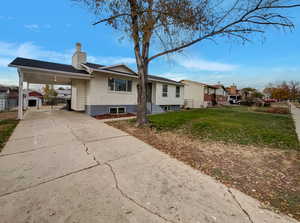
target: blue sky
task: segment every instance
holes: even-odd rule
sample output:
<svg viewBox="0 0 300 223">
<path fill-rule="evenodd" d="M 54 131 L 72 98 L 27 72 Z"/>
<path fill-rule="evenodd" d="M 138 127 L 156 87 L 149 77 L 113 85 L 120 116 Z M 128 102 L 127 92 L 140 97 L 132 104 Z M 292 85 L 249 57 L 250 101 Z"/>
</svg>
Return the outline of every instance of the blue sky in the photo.
<svg viewBox="0 0 300 223">
<path fill-rule="evenodd" d="M 121 35 L 105 25 L 95 26 L 90 25 L 95 21 L 94 16 L 88 12 L 85 8 L 75 4 L 69 0 L 55 0 L 47 1 L 29 0 L 25 1 L 11 0 L 2 2 L 0 14 L 0 26 L 1 30 L 0 41 L 0 84 L 16 84 L 18 80 L 16 69 L 6 67 L 9 62 L 18 56 L 63 63 L 71 63 L 71 57 L 76 42 L 81 42 L 90 62 L 96 62 L 107 65 L 124 63 L 135 69 L 135 61 L 131 43 L 126 40 L 121 41 Z M 221 83 L 228 85 L 234 83 L 241 87 L 252 86 L 260 89 L 270 82 L 278 82 L 284 80 L 300 80 L 300 8 L 289 10 L 289 15 L 294 18 L 296 29 L 292 32 L 284 32 L 277 30 L 269 30 L 265 36 L 257 38 L 251 43 L 243 44 L 226 40 L 221 40 L 216 44 L 209 41 L 204 42 L 187 49 L 182 55 L 161 58 L 150 64 L 150 73 L 177 80 L 184 79 L 189 79 L 207 83 Z"/>
</svg>

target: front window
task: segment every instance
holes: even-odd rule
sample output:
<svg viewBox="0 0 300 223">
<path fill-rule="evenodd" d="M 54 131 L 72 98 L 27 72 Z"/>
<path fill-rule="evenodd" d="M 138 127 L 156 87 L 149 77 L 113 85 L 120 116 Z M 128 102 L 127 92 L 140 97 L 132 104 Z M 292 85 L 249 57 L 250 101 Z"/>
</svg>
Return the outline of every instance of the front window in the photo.
<svg viewBox="0 0 300 223">
<path fill-rule="evenodd" d="M 168 95 L 168 85 L 163 85 L 162 92 L 162 97 L 167 97 Z"/>
<path fill-rule="evenodd" d="M 132 90 L 132 80 L 119 79 L 113 78 L 109 78 L 108 81 L 108 89 L 111 91 L 127 92 L 131 92 Z"/>
<path fill-rule="evenodd" d="M 176 97 L 179 98 L 180 96 L 180 87 L 178 86 L 176 86 Z"/>
</svg>

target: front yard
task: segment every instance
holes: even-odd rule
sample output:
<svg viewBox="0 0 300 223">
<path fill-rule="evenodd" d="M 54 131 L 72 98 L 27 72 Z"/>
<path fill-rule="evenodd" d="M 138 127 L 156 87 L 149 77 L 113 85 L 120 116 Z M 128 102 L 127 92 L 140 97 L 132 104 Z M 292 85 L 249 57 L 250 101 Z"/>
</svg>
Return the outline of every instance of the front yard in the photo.
<svg viewBox="0 0 300 223">
<path fill-rule="evenodd" d="M 279 210 L 300 219 L 300 149 L 292 118 L 289 114 L 272 114 L 261 112 L 255 112 L 244 107 L 237 107 L 233 108 L 223 108 L 201 109 L 178 112 L 174 112 L 150 116 L 150 126 L 142 129 L 136 128 L 133 121 L 127 121 L 111 122 L 110 124 L 127 132 L 154 146 L 154 147 L 219 180 L 225 184 L 238 189 L 243 192 L 262 201 L 268 207 L 274 207 Z"/>
<path fill-rule="evenodd" d="M 18 120 L 16 120 L 16 112 L 1 112 L 0 115 L 0 153 L 1 151 L 5 145 L 6 142 L 9 138 L 13 131 L 17 125 L 18 124 Z"/>
</svg>

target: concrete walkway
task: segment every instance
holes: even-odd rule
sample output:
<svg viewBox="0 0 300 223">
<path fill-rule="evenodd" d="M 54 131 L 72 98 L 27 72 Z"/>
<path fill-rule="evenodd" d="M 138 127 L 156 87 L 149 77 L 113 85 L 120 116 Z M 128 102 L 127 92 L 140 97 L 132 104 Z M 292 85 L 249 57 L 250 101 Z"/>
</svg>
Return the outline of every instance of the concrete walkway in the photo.
<svg viewBox="0 0 300 223">
<path fill-rule="evenodd" d="M 289 217 L 276 214 L 268 210 L 260 208 L 259 202 L 233 189 L 228 188 L 209 177 L 164 154 L 139 140 L 103 123 L 83 114 L 64 111 L 43 112 L 31 111 L 25 115 L 25 120 L 21 121 L 0 156 L 0 223 L 49 222 L 60 223 L 64 222 L 101 223 L 130 222 L 134 223 L 149 222 L 165 222 L 204 223 L 208 222 L 233 223 L 259 223 L 268 222 L 272 223 L 297 222 Z"/>
<path fill-rule="evenodd" d="M 300 110 L 299 108 L 295 108 L 297 107 L 291 103 L 290 102 L 291 111 L 294 121 L 296 129 L 296 131 L 298 136 L 299 142 L 300 140 Z"/>
</svg>

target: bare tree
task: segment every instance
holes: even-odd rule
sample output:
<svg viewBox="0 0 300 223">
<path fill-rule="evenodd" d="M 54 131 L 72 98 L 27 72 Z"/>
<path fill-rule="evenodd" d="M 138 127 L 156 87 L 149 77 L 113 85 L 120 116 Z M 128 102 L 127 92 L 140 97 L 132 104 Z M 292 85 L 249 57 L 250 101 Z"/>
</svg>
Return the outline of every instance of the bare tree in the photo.
<svg viewBox="0 0 300 223">
<path fill-rule="evenodd" d="M 126 34 L 133 42 L 134 50 L 137 66 L 139 83 L 138 92 L 138 103 L 137 122 L 140 126 L 148 122 L 146 114 L 147 107 L 146 102 L 148 71 L 149 63 L 158 57 L 172 53 L 179 52 L 188 47 L 206 40 L 211 40 L 216 41 L 220 38 L 238 39 L 242 41 L 250 41 L 254 34 L 258 33 L 263 34 L 268 26 L 280 28 L 293 29 L 294 26 L 287 14 L 287 9 L 298 7 L 300 6 L 299 0 L 234 0 L 230 1 L 226 0 L 71 0 L 83 3 L 100 19 L 94 25 L 104 23 L 121 32 Z M 150 50 L 155 46 L 156 50 Z"/>
<path fill-rule="evenodd" d="M 298 81 L 291 81 L 288 83 L 290 90 L 289 88 L 290 92 L 290 99 L 294 101 L 298 98 L 296 97 L 299 97 L 300 91 L 300 82 Z"/>
</svg>

